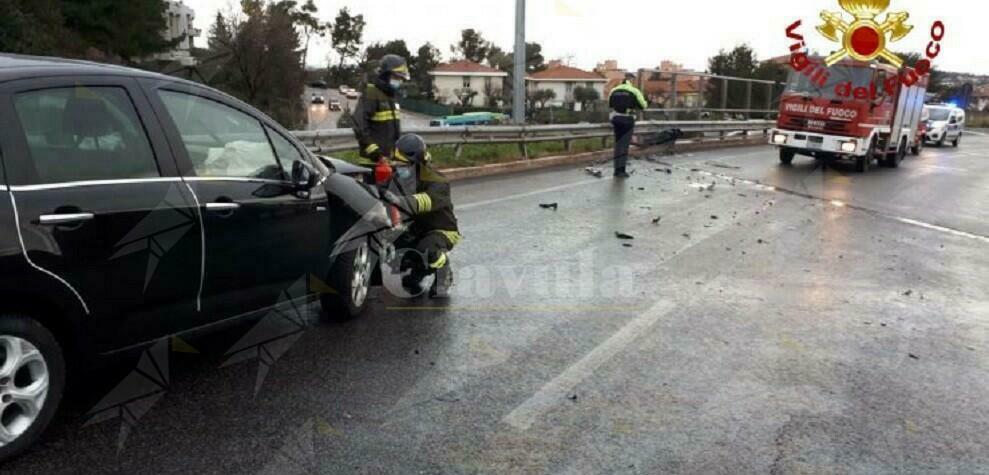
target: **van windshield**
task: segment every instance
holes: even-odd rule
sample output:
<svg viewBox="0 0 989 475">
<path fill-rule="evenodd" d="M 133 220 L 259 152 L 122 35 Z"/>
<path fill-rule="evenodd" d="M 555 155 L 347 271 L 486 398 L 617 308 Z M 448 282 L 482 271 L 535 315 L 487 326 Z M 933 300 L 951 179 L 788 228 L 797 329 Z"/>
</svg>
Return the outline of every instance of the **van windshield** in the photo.
<svg viewBox="0 0 989 475">
<path fill-rule="evenodd" d="M 837 95 L 836 89 L 841 85 L 851 82 L 852 88 L 864 87 L 868 88 L 873 79 L 873 72 L 872 68 L 836 65 L 828 69 L 829 75 L 824 86 L 820 87 L 803 73 L 792 70 L 789 75 L 786 91 L 793 94 L 803 94 L 815 97 L 822 97 L 826 99 L 846 99 Z"/>
</svg>

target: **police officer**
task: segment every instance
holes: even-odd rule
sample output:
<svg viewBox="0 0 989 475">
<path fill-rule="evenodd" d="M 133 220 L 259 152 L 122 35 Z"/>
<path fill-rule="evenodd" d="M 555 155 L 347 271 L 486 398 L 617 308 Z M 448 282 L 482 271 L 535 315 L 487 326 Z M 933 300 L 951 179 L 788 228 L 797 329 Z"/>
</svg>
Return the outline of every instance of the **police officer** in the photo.
<svg viewBox="0 0 989 475">
<path fill-rule="evenodd" d="M 431 158 L 424 140 L 418 135 L 408 134 L 401 137 L 395 145 L 395 163 L 413 167 L 416 177 L 416 190 L 398 190 L 401 196 L 388 192 L 386 198 L 412 216 L 413 221 L 410 230 L 416 241 L 416 249 L 422 257 L 406 254 L 406 258 L 415 257 L 409 263 L 413 271 L 404 284 L 415 293 L 423 291 L 416 287 L 425 277 L 435 273 L 436 277 L 429 294 L 430 298 L 443 299 L 448 298 L 448 292 L 453 283 L 453 276 L 448 254 L 461 240 L 451 195 L 451 187 L 447 178 L 431 166 Z"/>
<path fill-rule="evenodd" d="M 628 158 L 628 153 L 632 138 L 636 119 L 635 111 L 645 109 L 648 105 L 641 91 L 632 85 L 632 81 L 636 76 L 628 74 L 622 84 L 613 89 L 609 98 L 609 105 L 613 111 L 611 120 L 615 133 L 614 172 L 615 178 L 629 178 L 626 168 Z"/>
<path fill-rule="evenodd" d="M 405 59 L 397 55 L 389 54 L 381 59 L 374 78 L 368 83 L 353 114 L 354 124 L 353 129 L 360 146 L 359 164 L 372 167 L 380 161 L 391 159 L 396 141 L 401 137 L 400 110 L 398 103 L 398 92 L 403 82 L 410 79 L 408 66 Z"/>
</svg>

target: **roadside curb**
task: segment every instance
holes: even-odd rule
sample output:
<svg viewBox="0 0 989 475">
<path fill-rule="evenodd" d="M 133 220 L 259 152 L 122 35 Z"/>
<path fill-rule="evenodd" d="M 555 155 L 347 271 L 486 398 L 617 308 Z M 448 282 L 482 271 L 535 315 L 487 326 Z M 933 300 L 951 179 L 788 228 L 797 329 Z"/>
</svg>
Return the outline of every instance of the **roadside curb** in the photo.
<svg viewBox="0 0 989 475">
<path fill-rule="evenodd" d="M 510 174 L 568 165 L 574 165 L 612 158 L 613 153 L 611 149 L 570 155 L 554 156 L 533 159 L 470 167 L 442 169 L 442 173 L 451 181 L 458 181 L 473 178 L 478 178 Z M 744 146 L 767 145 L 766 139 L 762 137 L 755 138 L 681 143 L 676 145 L 675 149 L 676 153 Z M 646 148 L 634 149 L 629 153 L 633 157 L 640 157 L 672 150 L 667 146 L 656 146 Z"/>
</svg>

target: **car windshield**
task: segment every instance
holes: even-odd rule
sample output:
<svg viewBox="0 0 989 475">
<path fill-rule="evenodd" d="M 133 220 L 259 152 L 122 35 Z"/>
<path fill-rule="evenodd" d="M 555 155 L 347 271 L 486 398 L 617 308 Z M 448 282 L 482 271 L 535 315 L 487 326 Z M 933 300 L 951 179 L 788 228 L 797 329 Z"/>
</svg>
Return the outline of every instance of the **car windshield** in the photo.
<svg viewBox="0 0 989 475">
<path fill-rule="evenodd" d="M 837 92 L 838 87 L 850 83 L 853 88 L 869 86 L 873 78 L 873 70 L 865 67 L 845 66 L 834 66 L 829 69 L 829 75 L 823 87 L 815 83 L 811 78 L 804 74 L 796 71 L 791 71 L 788 78 L 786 92 L 794 94 L 802 94 L 829 99 L 842 99 Z"/>
<path fill-rule="evenodd" d="M 942 108 L 930 108 L 930 120 L 935 121 L 947 121 L 950 116 L 950 109 Z"/>
</svg>

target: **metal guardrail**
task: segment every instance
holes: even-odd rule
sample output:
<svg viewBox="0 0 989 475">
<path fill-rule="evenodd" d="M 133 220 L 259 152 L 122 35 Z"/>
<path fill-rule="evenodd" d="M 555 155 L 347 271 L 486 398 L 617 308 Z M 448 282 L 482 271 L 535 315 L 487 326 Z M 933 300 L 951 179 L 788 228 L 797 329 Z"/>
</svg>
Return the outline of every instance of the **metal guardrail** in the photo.
<svg viewBox="0 0 989 475">
<path fill-rule="evenodd" d="M 527 144 L 545 142 L 564 142 L 567 150 L 571 150 L 572 143 L 577 140 L 600 139 L 604 145 L 614 135 L 611 124 L 571 124 L 563 125 L 445 127 L 411 128 L 403 132 L 420 134 L 431 146 L 438 145 L 456 146 L 459 153 L 463 146 L 490 144 L 518 144 L 523 156 L 528 157 Z M 636 124 L 635 136 L 646 136 L 676 127 L 689 134 L 715 134 L 720 140 L 729 135 L 749 136 L 754 134 L 767 135 L 769 129 L 775 125 L 775 121 L 761 120 L 734 121 L 643 121 Z M 330 130 L 299 131 L 293 133 L 315 153 L 330 153 L 357 150 L 358 144 L 351 129 L 334 129 Z"/>
</svg>

